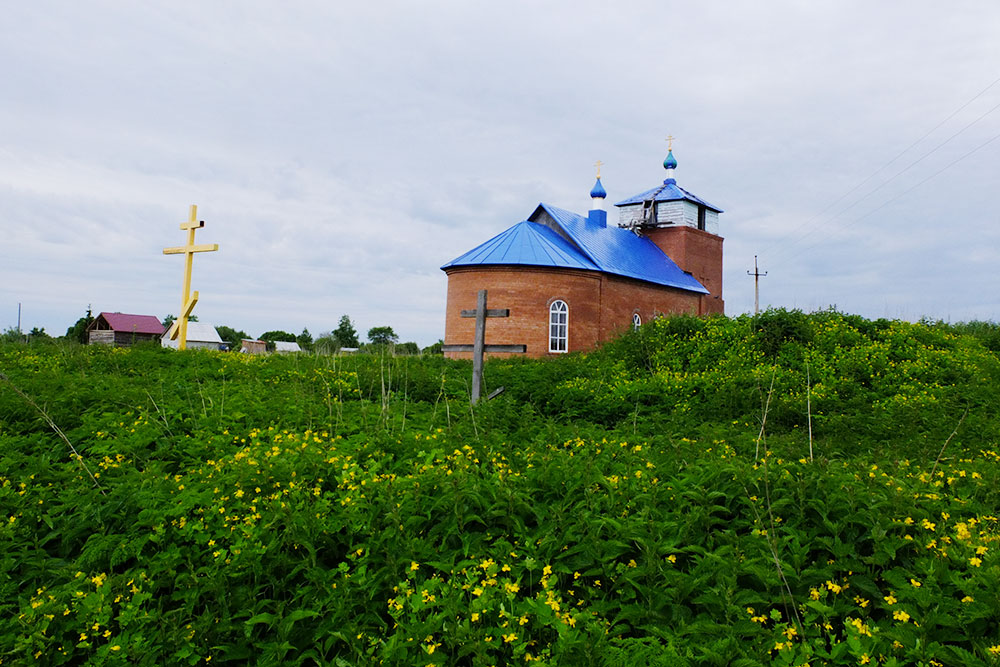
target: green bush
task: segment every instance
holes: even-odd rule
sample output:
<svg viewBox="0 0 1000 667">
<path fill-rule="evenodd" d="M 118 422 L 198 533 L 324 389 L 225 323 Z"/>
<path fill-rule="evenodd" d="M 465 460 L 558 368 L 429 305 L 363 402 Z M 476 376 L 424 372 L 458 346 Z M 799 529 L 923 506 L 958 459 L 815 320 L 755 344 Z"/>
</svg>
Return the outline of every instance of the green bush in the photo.
<svg viewBox="0 0 1000 667">
<path fill-rule="evenodd" d="M 469 364 L 430 356 L 269 356 L 9 343 L 0 349 L 0 529 L 0 647 L 3 664 L 230 664 L 855 665 L 995 665 L 1000 648 L 1000 559 L 997 355 L 959 326 L 879 322 L 827 311 L 819 314 L 769 313 L 765 332 L 759 318 L 668 318 L 649 323 L 600 350 L 553 360 L 490 360 L 485 371 L 488 388 L 507 387 L 497 399 L 468 405 Z"/>
</svg>

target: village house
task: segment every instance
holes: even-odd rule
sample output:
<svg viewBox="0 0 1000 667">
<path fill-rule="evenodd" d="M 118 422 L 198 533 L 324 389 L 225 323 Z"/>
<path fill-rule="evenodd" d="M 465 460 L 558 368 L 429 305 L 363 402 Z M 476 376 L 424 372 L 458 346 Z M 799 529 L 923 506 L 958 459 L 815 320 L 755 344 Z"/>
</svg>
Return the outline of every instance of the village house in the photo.
<svg viewBox="0 0 1000 667">
<path fill-rule="evenodd" d="M 488 291 L 488 309 L 507 309 L 507 316 L 487 319 L 484 343 L 520 351 L 494 352 L 503 355 L 522 353 L 535 358 L 588 349 L 661 314 L 684 313 L 699 315 L 725 312 L 722 296 L 722 242 L 717 223 L 722 210 L 677 185 L 674 173 L 678 163 L 670 150 L 663 164 L 667 176 L 662 184 L 618 202 L 618 225 L 609 225 L 603 203 L 607 195 L 599 175 L 591 194 L 591 210 L 584 216 L 542 203 L 525 219 L 441 267 L 448 277 L 444 355 L 453 358 L 470 358 L 474 341 L 476 319 L 467 315 L 476 309 L 478 291 Z"/>
<path fill-rule="evenodd" d="M 120 347 L 130 346 L 136 343 L 158 341 L 164 330 L 163 325 L 156 316 L 101 312 L 87 328 L 88 344 L 99 344 Z"/>
<path fill-rule="evenodd" d="M 225 343 L 221 338 L 213 325 L 205 323 L 189 321 L 187 326 L 186 349 L 201 349 L 220 350 Z M 161 346 L 178 350 L 179 344 L 179 338 L 170 339 L 174 334 L 175 329 L 180 325 L 176 319 L 161 337 Z"/>
<path fill-rule="evenodd" d="M 251 339 L 242 339 L 239 352 L 245 354 L 260 354 L 262 355 L 267 353 L 267 344 L 265 340 Z"/>
</svg>

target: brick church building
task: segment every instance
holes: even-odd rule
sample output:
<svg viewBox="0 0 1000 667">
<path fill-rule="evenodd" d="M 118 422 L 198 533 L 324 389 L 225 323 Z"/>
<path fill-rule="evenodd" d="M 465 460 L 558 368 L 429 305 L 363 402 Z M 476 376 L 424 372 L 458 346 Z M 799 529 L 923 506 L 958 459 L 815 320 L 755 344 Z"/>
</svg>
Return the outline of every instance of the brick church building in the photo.
<svg viewBox="0 0 1000 667">
<path fill-rule="evenodd" d="M 461 314 L 476 308 L 478 290 L 488 290 L 488 309 L 509 309 L 509 316 L 487 319 L 485 344 L 509 346 L 512 352 L 538 357 L 585 350 L 659 315 L 669 313 L 711 314 L 723 312 L 722 285 L 723 238 L 718 234 L 719 209 L 677 185 L 674 175 L 677 164 L 671 149 L 663 164 L 667 174 L 662 184 L 618 202 L 618 225 L 609 225 L 603 203 L 607 195 L 599 176 L 591 193 L 592 209 L 584 216 L 542 203 L 525 219 L 441 267 L 448 277 L 446 324 L 444 343 L 446 357 L 470 358 L 476 319 Z"/>
</svg>

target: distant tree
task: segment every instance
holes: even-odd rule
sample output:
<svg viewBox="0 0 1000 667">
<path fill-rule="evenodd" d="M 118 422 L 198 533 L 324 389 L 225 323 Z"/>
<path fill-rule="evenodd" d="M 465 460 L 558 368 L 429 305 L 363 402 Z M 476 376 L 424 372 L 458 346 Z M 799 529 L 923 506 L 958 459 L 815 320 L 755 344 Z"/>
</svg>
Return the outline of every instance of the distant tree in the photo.
<svg viewBox="0 0 1000 667">
<path fill-rule="evenodd" d="M 420 349 L 417 343 L 413 342 L 406 342 L 395 345 L 394 350 L 395 354 L 416 355 L 420 355 Z"/>
<path fill-rule="evenodd" d="M 296 341 L 303 350 L 312 350 L 313 346 L 313 338 L 307 328 L 304 328 L 301 334 L 295 338 Z"/>
<path fill-rule="evenodd" d="M 78 319 L 75 324 L 68 328 L 65 337 L 66 339 L 75 341 L 85 345 L 88 341 L 87 329 L 94 319 L 89 305 L 85 316 Z"/>
<path fill-rule="evenodd" d="M 230 327 L 222 325 L 224 326 L 217 326 L 216 330 L 222 340 L 228 344 L 231 350 L 239 350 L 241 341 L 250 337 L 245 331 L 240 330 L 236 330 Z"/>
<path fill-rule="evenodd" d="M 333 354 L 339 351 L 342 346 L 338 338 L 333 335 L 331 331 L 318 336 L 313 343 L 313 349 L 317 352 L 323 354 Z"/>
<path fill-rule="evenodd" d="M 259 339 L 269 342 L 281 341 L 284 342 L 296 342 L 296 335 L 280 330 L 272 330 L 264 333 L 260 335 Z"/>
<path fill-rule="evenodd" d="M 438 339 L 440 340 L 422 350 L 423 354 L 434 355 L 439 355 L 443 354 L 443 340 Z"/>
<path fill-rule="evenodd" d="M 44 328 L 33 327 L 28 336 L 30 341 L 51 339 L 50 335 L 46 333 Z"/>
<path fill-rule="evenodd" d="M 374 327 L 368 330 L 367 336 L 369 341 L 372 345 L 387 345 L 396 343 L 398 340 L 398 336 L 389 325 L 388 326 Z"/>
<path fill-rule="evenodd" d="M 21 331 L 14 327 L 9 327 L 0 334 L 0 342 L 9 343 L 20 342 L 24 342 L 24 336 Z"/>
<path fill-rule="evenodd" d="M 171 314 L 167 314 L 163 320 L 164 328 L 164 332 L 171 327 L 172 323 L 178 318 Z M 198 315 L 191 315 L 187 318 L 189 322 L 198 322 Z"/>
<path fill-rule="evenodd" d="M 340 319 L 338 327 L 331 333 L 339 342 L 341 347 L 355 348 L 360 347 L 360 343 L 357 332 L 352 323 L 348 315 L 344 314 Z"/>
</svg>

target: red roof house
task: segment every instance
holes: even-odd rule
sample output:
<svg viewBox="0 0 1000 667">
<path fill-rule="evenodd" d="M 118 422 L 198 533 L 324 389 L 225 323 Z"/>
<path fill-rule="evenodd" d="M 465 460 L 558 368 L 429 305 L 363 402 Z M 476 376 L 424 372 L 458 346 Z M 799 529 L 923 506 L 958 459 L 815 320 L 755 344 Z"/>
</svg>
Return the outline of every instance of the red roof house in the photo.
<svg viewBox="0 0 1000 667">
<path fill-rule="evenodd" d="M 148 341 L 158 341 L 164 330 L 162 324 L 156 316 L 101 312 L 88 328 L 88 339 L 90 344 L 101 344 L 119 347 L 132 345 L 139 342 Z"/>
</svg>

